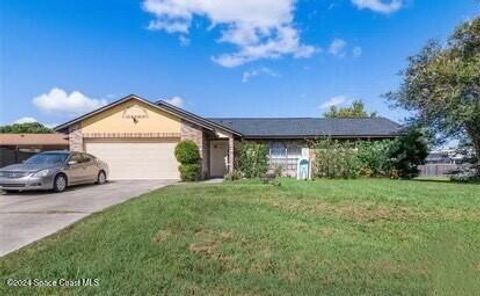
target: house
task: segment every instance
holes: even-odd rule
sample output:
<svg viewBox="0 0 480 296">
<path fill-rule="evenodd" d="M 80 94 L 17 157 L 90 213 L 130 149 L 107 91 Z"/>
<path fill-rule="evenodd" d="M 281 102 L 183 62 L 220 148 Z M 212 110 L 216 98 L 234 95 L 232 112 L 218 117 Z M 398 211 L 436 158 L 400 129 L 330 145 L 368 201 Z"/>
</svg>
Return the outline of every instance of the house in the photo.
<svg viewBox="0 0 480 296">
<path fill-rule="evenodd" d="M 440 149 L 432 151 L 429 154 L 426 158 L 425 161 L 426 164 L 460 164 L 472 162 L 475 157 L 474 149 L 460 148 L 451 148 L 449 149 Z"/>
<path fill-rule="evenodd" d="M 0 134 L 0 167 L 2 167 L 11 164 L 20 162 L 28 158 L 34 154 L 42 151 L 53 150 L 61 150 L 68 149 L 69 145 L 69 142 L 66 136 L 62 134 Z"/>
<path fill-rule="evenodd" d="M 257 141 L 269 143 L 271 165 L 278 161 L 285 165 L 286 173 L 291 174 L 295 172 L 294 165 L 300 156 L 306 153 L 306 141 L 324 136 L 342 139 L 364 139 L 369 140 L 395 138 L 398 134 L 400 125 L 385 118 L 351 119 L 293 118 L 205 118 L 179 108 L 162 101 L 154 103 L 134 95 L 130 95 L 110 104 L 65 123 L 55 128 L 57 132 L 68 134 L 70 149 L 74 151 L 83 151 L 92 154 L 109 163 L 111 179 L 179 179 L 178 164 L 174 155 L 175 146 L 181 140 L 190 139 L 197 143 L 202 157 L 202 177 L 220 177 L 234 170 L 234 161 L 235 147 L 241 141 Z"/>
</svg>

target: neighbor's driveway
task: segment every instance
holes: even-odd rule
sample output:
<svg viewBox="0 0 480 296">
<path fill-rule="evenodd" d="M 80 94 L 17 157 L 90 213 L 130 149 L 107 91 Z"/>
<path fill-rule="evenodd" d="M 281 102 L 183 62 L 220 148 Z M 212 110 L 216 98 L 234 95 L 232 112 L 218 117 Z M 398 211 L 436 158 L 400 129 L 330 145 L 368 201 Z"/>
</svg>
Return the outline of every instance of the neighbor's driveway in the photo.
<svg viewBox="0 0 480 296">
<path fill-rule="evenodd" d="M 149 191 L 166 186 L 175 182 L 170 180 L 132 180 L 130 181 L 117 181 L 102 185 L 92 185 L 73 187 L 62 193 L 38 192 L 26 192 L 18 194 L 0 194 L 0 256 L 4 255 L 37 240 L 54 233 L 79 220 L 95 212 L 101 211 L 107 207 L 120 203 Z"/>
</svg>

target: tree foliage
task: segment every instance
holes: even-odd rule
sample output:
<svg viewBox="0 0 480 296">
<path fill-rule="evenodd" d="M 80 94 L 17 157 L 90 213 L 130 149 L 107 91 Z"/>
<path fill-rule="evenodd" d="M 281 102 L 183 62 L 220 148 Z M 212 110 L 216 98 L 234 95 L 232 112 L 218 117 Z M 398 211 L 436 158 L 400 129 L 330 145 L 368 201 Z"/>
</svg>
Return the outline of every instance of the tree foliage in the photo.
<svg viewBox="0 0 480 296">
<path fill-rule="evenodd" d="M 443 45 L 436 41 L 430 41 L 420 53 L 409 58 L 409 65 L 401 74 L 403 81 L 398 91 L 387 93 L 386 97 L 396 105 L 415 112 L 415 120 L 430 128 L 434 132 L 438 133 L 443 139 L 453 136 L 468 136 L 476 150 L 477 155 L 480 155 L 480 16 L 457 27 L 447 43 Z"/>
<path fill-rule="evenodd" d="M 32 134 L 47 133 L 53 133 L 53 130 L 37 122 L 29 122 L 27 123 L 23 123 L 15 124 L 0 126 L 0 133 L 4 133 L 3 134 L 7 133 L 11 134 L 18 133 Z"/>
<path fill-rule="evenodd" d="M 404 179 L 410 179 L 418 176 L 419 174 L 418 166 L 424 164 L 429 152 L 428 142 L 429 142 L 428 138 L 423 130 L 417 127 L 411 127 L 405 134 L 395 140 L 394 145 L 390 148 L 389 154 L 392 164 L 392 168 L 395 169 L 395 174 Z"/>
<path fill-rule="evenodd" d="M 361 118 L 376 117 L 376 112 L 368 113 L 365 109 L 364 103 L 360 100 L 355 100 L 351 106 L 339 108 L 336 106 L 331 106 L 329 111 L 324 113 L 324 118 Z"/>
</svg>

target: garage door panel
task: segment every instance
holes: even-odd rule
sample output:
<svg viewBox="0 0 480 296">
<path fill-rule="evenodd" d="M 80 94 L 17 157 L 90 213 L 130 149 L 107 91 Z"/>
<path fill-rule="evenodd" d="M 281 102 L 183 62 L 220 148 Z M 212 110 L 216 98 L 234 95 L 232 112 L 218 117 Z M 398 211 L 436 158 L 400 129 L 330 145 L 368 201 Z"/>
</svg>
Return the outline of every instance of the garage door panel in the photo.
<svg viewBox="0 0 480 296">
<path fill-rule="evenodd" d="M 154 141 L 150 140 L 148 142 L 136 141 L 129 142 L 116 140 L 115 142 L 101 141 L 96 140 L 95 142 L 86 142 L 85 147 L 87 152 L 106 162 L 109 166 L 110 174 L 110 179 L 179 179 L 178 167 L 179 163 L 175 160 L 174 151 L 177 142 Z"/>
</svg>

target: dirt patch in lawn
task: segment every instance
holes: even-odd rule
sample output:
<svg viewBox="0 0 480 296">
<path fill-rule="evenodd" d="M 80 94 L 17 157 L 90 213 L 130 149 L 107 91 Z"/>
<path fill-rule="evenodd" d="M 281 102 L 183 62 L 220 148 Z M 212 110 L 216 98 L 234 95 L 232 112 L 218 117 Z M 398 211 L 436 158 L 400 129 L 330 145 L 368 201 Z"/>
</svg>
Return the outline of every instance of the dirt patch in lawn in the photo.
<svg viewBox="0 0 480 296">
<path fill-rule="evenodd" d="M 194 240 L 195 242 L 191 244 L 189 248 L 191 252 L 211 258 L 218 257 L 218 253 L 217 251 L 220 245 L 223 243 L 231 241 L 233 236 L 231 232 L 224 231 L 222 232 L 217 232 L 210 230 L 201 230 L 196 232 L 194 236 Z"/>
<path fill-rule="evenodd" d="M 166 240 L 172 236 L 172 232 L 171 231 L 167 229 L 168 230 L 161 229 L 163 230 L 159 230 L 153 238 L 153 241 L 157 243 L 160 243 Z"/>
</svg>

